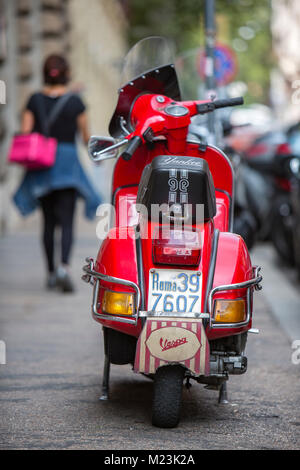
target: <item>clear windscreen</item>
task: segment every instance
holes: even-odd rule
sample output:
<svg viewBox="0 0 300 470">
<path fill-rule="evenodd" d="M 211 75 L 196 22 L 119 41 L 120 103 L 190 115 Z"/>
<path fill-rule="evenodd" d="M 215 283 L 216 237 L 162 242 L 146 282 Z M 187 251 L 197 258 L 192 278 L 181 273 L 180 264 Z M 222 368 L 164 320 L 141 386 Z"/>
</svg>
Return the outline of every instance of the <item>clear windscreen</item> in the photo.
<svg viewBox="0 0 300 470">
<path fill-rule="evenodd" d="M 124 59 L 124 64 L 121 76 L 121 87 L 138 77 L 151 70 L 158 69 L 166 65 L 173 64 L 175 59 L 174 54 L 174 49 L 172 43 L 165 38 L 153 36 L 143 39 L 133 46 Z"/>
<path fill-rule="evenodd" d="M 203 74 L 203 53 L 202 49 L 198 48 L 196 49 L 191 49 L 177 56 L 175 62 L 175 66 L 178 79 L 180 86 L 182 98 L 184 100 L 194 100 L 205 99 L 205 84 Z"/>
<path fill-rule="evenodd" d="M 128 132 L 132 132 L 130 116 L 132 103 L 142 94 L 155 94 L 164 95 L 176 101 L 181 101 L 180 88 L 178 82 L 174 64 L 174 56 L 172 43 L 166 39 L 161 37 L 149 37 L 138 42 L 129 52 L 125 58 L 123 69 L 121 76 L 121 86 L 117 105 L 109 126 L 110 135 L 116 138 L 121 138 Z M 123 124 L 125 121 L 128 127 L 124 130 Z"/>
</svg>

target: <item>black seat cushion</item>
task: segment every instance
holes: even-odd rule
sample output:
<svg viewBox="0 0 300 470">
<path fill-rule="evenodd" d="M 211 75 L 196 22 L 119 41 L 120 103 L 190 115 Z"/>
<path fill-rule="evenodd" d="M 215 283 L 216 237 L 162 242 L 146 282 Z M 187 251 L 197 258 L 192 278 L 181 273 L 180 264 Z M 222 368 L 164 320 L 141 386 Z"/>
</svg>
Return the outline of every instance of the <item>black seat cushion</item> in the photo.
<svg viewBox="0 0 300 470">
<path fill-rule="evenodd" d="M 214 217 L 216 213 L 216 207 L 215 190 L 211 173 L 206 160 L 199 158 L 183 156 L 168 156 L 164 155 L 155 157 L 152 162 L 144 168 L 139 185 L 137 199 L 137 203 L 145 205 L 147 208 L 149 217 L 151 217 L 151 204 L 159 205 L 166 204 L 171 208 L 181 209 L 183 214 L 185 204 L 189 204 L 191 209 L 191 223 L 196 223 L 196 216 L 202 212 L 197 211 L 197 205 L 204 205 L 204 221 Z"/>
</svg>

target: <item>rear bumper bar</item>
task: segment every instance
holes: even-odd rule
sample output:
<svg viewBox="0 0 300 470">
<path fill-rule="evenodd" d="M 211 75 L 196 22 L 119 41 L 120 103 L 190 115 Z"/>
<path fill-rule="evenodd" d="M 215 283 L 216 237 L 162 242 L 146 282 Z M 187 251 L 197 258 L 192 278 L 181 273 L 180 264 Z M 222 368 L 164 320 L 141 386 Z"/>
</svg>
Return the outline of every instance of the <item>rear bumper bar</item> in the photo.
<svg viewBox="0 0 300 470">
<path fill-rule="evenodd" d="M 139 308 L 141 295 L 138 285 L 133 282 L 119 278 L 114 277 L 102 274 L 94 270 L 94 262 L 92 258 L 86 258 L 86 262 L 89 263 L 82 268 L 85 273 L 82 278 L 85 282 L 90 283 L 94 286 L 93 291 L 92 314 L 97 318 L 101 320 L 106 320 L 130 324 L 136 325 L 139 317 Z M 101 281 L 103 281 L 119 285 L 122 285 L 134 289 L 135 293 L 135 311 L 131 318 L 127 317 L 106 314 L 99 314 L 98 309 L 98 300 L 99 292 Z"/>
<path fill-rule="evenodd" d="M 93 293 L 92 312 L 96 319 L 106 320 L 136 325 L 139 318 L 156 317 L 178 317 L 200 319 L 209 319 L 210 328 L 236 328 L 244 326 L 249 323 L 251 316 L 251 298 L 253 289 L 260 290 L 261 286 L 262 276 L 259 274 L 261 267 L 253 267 L 253 273 L 254 277 L 250 280 L 240 283 L 218 286 L 210 291 L 208 299 L 208 313 L 187 313 L 143 311 L 139 310 L 141 295 L 139 286 L 134 282 L 99 273 L 94 268 L 94 262 L 92 258 L 86 258 L 87 265 L 82 268 L 85 274 L 81 277 L 84 281 L 93 285 Z M 101 281 L 129 287 L 135 291 L 135 309 L 134 314 L 130 317 L 126 317 L 107 314 L 100 314 L 98 311 L 98 302 L 99 290 L 101 286 Z M 220 324 L 214 323 L 213 316 L 213 298 L 215 293 L 220 292 L 224 292 L 232 290 L 242 289 L 247 288 L 247 316 L 245 321 L 238 323 L 224 323 Z"/>
<path fill-rule="evenodd" d="M 212 289 L 209 294 L 208 299 L 208 306 L 210 317 L 210 328 L 235 328 L 242 327 L 248 324 L 251 318 L 251 314 L 252 296 L 253 290 L 261 290 L 262 288 L 261 283 L 262 279 L 262 275 L 260 273 L 262 267 L 255 266 L 253 269 L 253 279 L 240 283 L 218 286 Z M 247 288 L 247 313 L 245 321 L 237 323 L 214 323 L 213 313 L 213 309 L 214 295 L 218 292 L 225 292 L 227 291 L 243 289 L 243 288 Z"/>
</svg>

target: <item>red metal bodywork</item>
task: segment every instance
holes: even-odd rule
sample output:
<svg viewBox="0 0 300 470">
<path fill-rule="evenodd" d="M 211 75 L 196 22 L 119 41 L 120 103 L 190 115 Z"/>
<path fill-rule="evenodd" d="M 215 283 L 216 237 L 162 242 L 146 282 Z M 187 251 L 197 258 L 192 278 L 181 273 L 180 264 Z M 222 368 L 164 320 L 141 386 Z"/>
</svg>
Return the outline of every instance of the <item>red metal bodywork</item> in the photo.
<svg viewBox="0 0 300 470">
<path fill-rule="evenodd" d="M 133 226 L 138 222 L 138 215 L 135 210 L 135 202 L 139 183 L 143 169 L 158 155 L 190 156 L 205 159 L 208 163 L 213 179 L 216 192 L 217 212 L 215 218 L 196 228 L 201 231 L 203 242 L 200 264 L 198 268 L 202 273 L 203 282 L 202 289 L 202 312 L 204 312 L 207 293 L 207 281 L 211 263 L 213 239 L 216 229 L 220 231 L 215 269 L 213 280 L 213 286 L 243 282 L 252 278 L 252 264 L 245 243 L 238 235 L 230 233 L 233 198 L 233 169 L 227 157 L 218 149 L 208 146 L 205 151 L 200 151 L 197 143 L 186 141 L 191 116 L 196 114 L 196 102 L 185 102 L 177 103 L 187 107 L 189 111 L 187 115 L 175 118 L 166 114 L 153 95 L 143 95 L 136 100 L 131 113 L 131 123 L 135 130 L 128 138 L 137 135 L 143 139 L 144 132 L 150 127 L 156 136 L 163 135 L 165 140 L 157 141 L 153 149 L 143 145 L 135 152 L 130 162 L 118 159 L 115 166 L 112 185 L 113 201 L 116 211 L 116 228 L 112 229 L 100 248 L 95 266 L 96 271 L 138 283 L 136 244 Z M 147 301 L 149 270 L 154 267 L 152 257 L 152 239 L 146 238 L 141 240 L 145 286 L 144 293 L 146 306 Z M 131 335 L 139 337 L 142 327 L 140 319 L 136 326 L 94 318 L 105 325 Z M 240 328 L 206 329 L 207 338 L 212 339 L 237 334 L 251 328 L 251 319 L 249 324 Z M 215 297 L 228 298 L 238 298 L 246 295 L 246 289 L 219 294 Z M 173 101 L 166 97 L 164 107 Z M 151 221 L 143 226 L 151 230 Z M 116 286 L 108 287 L 116 290 Z"/>
</svg>

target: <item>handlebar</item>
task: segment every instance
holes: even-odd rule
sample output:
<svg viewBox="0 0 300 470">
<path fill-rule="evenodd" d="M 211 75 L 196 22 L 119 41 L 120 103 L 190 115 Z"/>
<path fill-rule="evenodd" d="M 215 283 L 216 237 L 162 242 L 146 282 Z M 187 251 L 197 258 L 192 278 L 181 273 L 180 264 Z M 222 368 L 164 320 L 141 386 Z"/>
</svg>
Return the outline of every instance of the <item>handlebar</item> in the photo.
<svg viewBox="0 0 300 470">
<path fill-rule="evenodd" d="M 217 100 L 206 103 L 198 104 L 196 106 L 198 115 L 199 114 L 205 114 L 221 108 L 230 107 L 244 104 L 244 99 L 241 97 L 237 97 L 239 98 L 223 99 Z"/>
<path fill-rule="evenodd" d="M 234 106 L 241 105 L 244 103 L 244 99 L 241 97 L 238 98 L 224 99 L 207 102 L 206 103 L 184 102 L 183 105 L 189 107 L 191 115 L 200 114 L 205 114 L 213 111 L 217 109 Z M 126 140 L 128 140 L 128 145 L 126 149 L 121 156 L 125 161 L 129 161 L 132 157 L 135 152 L 144 141 L 143 138 L 138 135 L 133 135 L 133 137 L 128 136 Z M 144 122 L 142 127 L 141 125 L 140 128 L 135 130 L 135 134 L 139 133 L 145 140 L 145 133 L 148 131 L 143 129 L 146 125 Z M 157 132 L 163 129 L 158 129 L 163 125 L 163 121 L 160 119 L 158 122 L 159 126 L 155 130 Z M 153 121 L 149 127 L 154 131 L 153 127 Z"/>
<path fill-rule="evenodd" d="M 142 143 L 142 139 L 138 136 L 135 136 L 130 139 L 129 144 L 126 150 L 122 153 L 122 157 L 125 161 L 129 161 L 132 157 L 134 153 Z"/>
</svg>

